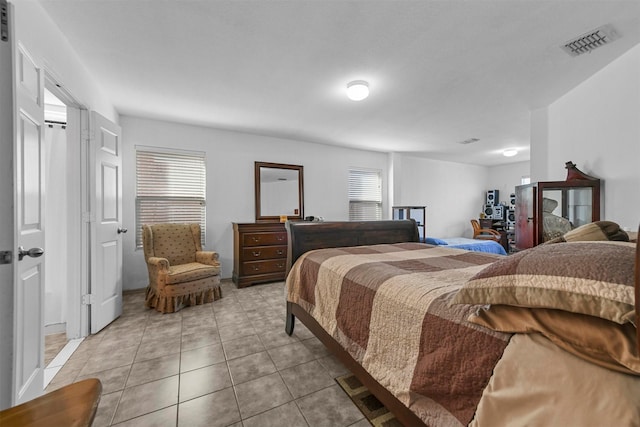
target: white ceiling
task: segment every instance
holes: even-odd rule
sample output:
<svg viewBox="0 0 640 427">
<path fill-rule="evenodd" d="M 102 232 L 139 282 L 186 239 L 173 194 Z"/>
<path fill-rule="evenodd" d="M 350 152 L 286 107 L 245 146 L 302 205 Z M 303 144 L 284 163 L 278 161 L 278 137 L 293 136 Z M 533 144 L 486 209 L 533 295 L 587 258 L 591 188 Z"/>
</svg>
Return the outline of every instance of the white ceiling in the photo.
<svg viewBox="0 0 640 427">
<path fill-rule="evenodd" d="M 546 106 L 640 42 L 640 1 L 532 1 L 522 0 L 500 1 L 340 1 L 334 0 L 186 1 L 40 0 L 121 114 L 161 119 L 286 138 L 388 152 L 410 153 L 436 159 L 483 165 L 492 165 L 528 160 L 530 111 Z M 588 54 L 571 57 L 558 46 L 604 24 L 612 24 L 621 38 Z M 344 94 L 347 81 L 363 79 L 370 83 L 371 96 L 362 102 L 349 101 Z M 498 153 L 509 146 L 523 150 L 516 157 L 505 158 Z M 456 143 L 473 137 L 481 141 L 466 146 Z"/>
</svg>

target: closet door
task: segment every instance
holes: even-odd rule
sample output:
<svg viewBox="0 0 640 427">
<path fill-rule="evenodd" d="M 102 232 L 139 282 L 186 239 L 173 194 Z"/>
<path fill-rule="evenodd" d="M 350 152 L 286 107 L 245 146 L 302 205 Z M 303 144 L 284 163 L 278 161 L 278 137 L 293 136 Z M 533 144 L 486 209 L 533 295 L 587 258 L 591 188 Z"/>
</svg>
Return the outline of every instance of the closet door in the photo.
<svg viewBox="0 0 640 427">
<path fill-rule="evenodd" d="M 94 335 L 122 314 L 122 277 L 123 235 L 127 230 L 122 227 L 122 151 L 121 128 L 101 115 L 91 112 L 90 164 L 91 190 L 92 231 L 91 236 L 92 245 L 91 258 L 91 333 Z"/>
</svg>

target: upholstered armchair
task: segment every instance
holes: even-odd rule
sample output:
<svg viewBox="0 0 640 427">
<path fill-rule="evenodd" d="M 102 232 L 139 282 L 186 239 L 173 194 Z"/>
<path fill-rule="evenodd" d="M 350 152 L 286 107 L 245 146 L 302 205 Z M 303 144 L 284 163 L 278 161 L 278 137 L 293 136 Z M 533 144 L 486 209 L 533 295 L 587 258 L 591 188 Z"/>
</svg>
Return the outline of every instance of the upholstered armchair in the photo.
<svg viewBox="0 0 640 427">
<path fill-rule="evenodd" d="M 473 233 L 473 239 L 486 240 L 493 240 L 500 243 L 501 238 L 501 234 L 497 231 L 492 229 L 486 228 L 482 228 L 478 220 L 473 219 L 469 221 L 472 223 Z"/>
<path fill-rule="evenodd" d="M 158 224 L 154 225 L 143 225 L 143 247 L 149 275 L 149 284 L 146 290 L 145 305 L 163 313 L 170 313 L 175 312 L 186 306 L 208 303 L 221 298 L 219 256 L 217 252 L 202 250 L 201 237 L 201 232 L 199 224 Z"/>
</svg>

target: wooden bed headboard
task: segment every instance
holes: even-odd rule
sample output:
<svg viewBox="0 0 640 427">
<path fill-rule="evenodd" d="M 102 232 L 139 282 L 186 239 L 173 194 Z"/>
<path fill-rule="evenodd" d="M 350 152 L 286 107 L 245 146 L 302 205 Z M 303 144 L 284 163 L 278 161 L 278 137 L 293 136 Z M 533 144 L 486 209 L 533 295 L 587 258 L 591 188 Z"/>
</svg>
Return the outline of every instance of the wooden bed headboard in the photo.
<svg viewBox="0 0 640 427">
<path fill-rule="evenodd" d="M 316 249 L 407 242 L 419 242 L 419 236 L 416 222 L 412 219 L 399 220 L 332 222 L 317 222 L 289 221 L 285 224 L 288 236 L 287 273 L 293 264 L 301 255 L 310 250 Z"/>
</svg>

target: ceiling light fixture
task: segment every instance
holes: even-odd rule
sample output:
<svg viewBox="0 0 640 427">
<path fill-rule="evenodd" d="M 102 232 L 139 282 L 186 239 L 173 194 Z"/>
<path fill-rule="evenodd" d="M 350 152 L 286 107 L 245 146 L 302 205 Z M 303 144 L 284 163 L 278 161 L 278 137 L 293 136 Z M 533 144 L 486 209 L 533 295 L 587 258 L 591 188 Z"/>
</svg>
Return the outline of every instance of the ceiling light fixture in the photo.
<svg viewBox="0 0 640 427">
<path fill-rule="evenodd" d="M 362 80 L 353 81 L 348 83 L 346 92 L 348 98 L 354 101 L 361 101 L 369 96 L 369 86 L 368 82 Z"/>
<path fill-rule="evenodd" d="M 518 154 L 518 151 L 515 149 L 506 149 L 501 153 L 506 157 L 512 157 Z"/>
</svg>

